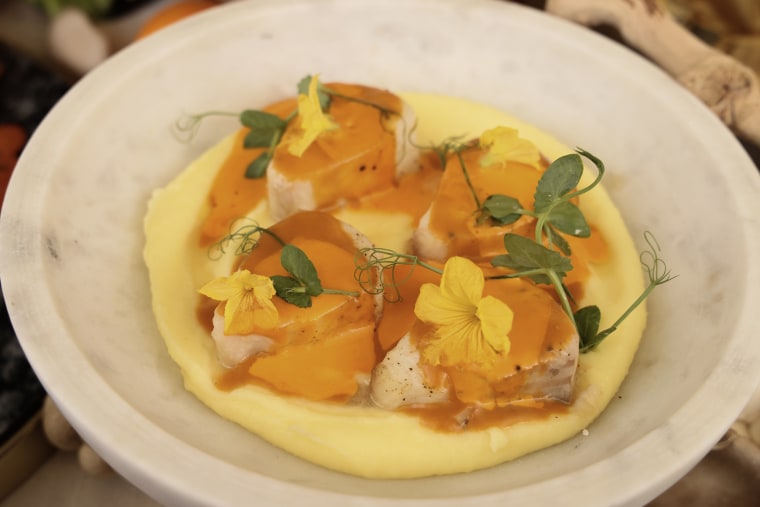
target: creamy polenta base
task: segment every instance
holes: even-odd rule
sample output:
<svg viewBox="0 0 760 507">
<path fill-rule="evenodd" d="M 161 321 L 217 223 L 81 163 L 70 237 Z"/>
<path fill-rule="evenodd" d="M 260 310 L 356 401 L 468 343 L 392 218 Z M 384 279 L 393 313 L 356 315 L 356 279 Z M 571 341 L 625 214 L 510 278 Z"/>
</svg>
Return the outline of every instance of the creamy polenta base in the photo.
<svg viewBox="0 0 760 507">
<path fill-rule="evenodd" d="M 282 395 L 250 383 L 229 391 L 219 390 L 213 381 L 221 371 L 209 332 L 196 317 L 197 289 L 212 278 L 228 275 L 234 259 L 229 255 L 219 260 L 210 260 L 207 248 L 197 245 L 201 224 L 208 211 L 207 194 L 219 167 L 232 147 L 234 136 L 228 137 L 199 158 L 165 188 L 154 192 L 145 221 L 146 244 L 144 255 L 149 272 L 155 318 L 171 357 L 181 368 L 186 388 L 220 415 L 239 424 L 277 446 L 304 459 L 337 471 L 372 478 L 409 478 L 467 472 L 495 465 L 566 440 L 581 432 L 604 410 L 626 375 L 641 338 L 646 317 L 643 305 L 627 318 L 618 330 L 594 350 L 581 355 L 576 376 L 574 401 L 565 412 L 502 427 L 456 432 L 435 431 L 410 414 L 371 407 L 315 402 Z M 609 244 L 609 262 L 593 266 L 582 304 L 597 304 L 602 311 L 602 329 L 612 323 L 644 289 L 637 251 L 620 215 L 604 189 L 599 186 L 581 197 L 580 208 Z M 521 136 L 534 142 L 550 161 L 573 151 L 536 128 L 493 108 L 453 98 L 424 94 L 399 94 L 416 110 L 418 143 L 424 145 L 457 135 L 476 136 L 484 130 L 501 124 L 518 129 Z M 414 225 L 403 214 L 367 213 L 348 211 L 335 214 L 366 234 L 376 245 L 401 250 L 408 244 Z M 263 226 L 272 225 L 265 201 L 249 214 Z M 587 170 L 583 181 L 591 181 Z"/>
</svg>

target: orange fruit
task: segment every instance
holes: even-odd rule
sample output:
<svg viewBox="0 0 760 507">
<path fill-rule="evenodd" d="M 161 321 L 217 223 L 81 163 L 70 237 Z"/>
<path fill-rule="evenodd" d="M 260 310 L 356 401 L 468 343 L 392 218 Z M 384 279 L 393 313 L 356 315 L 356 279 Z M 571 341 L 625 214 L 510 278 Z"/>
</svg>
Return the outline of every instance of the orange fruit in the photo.
<svg viewBox="0 0 760 507">
<path fill-rule="evenodd" d="M 141 39 L 175 22 L 207 9 L 218 5 L 217 1 L 207 0 L 182 0 L 160 10 L 147 20 L 142 26 L 135 37 L 135 41 Z"/>
</svg>

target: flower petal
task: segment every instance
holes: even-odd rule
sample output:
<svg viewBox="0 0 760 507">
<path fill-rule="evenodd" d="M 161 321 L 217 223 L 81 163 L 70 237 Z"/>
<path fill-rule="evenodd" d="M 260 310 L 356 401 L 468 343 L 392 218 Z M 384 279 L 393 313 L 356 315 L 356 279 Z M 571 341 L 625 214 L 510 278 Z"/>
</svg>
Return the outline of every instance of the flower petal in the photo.
<svg viewBox="0 0 760 507">
<path fill-rule="evenodd" d="M 487 153 L 481 158 L 481 166 L 487 166 L 497 164 L 503 164 L 509 161 L 518 162 L 540 168 L 540 162 L 541 156 L 537 147 L 530 141 L 526 139 L 520 138 L 516 129 L 505 127 L 498 127 L 484 131 L 480 138 L 480 142 L 481 148 L 486 149 Z"/>
<path fill-rule="evenodd" d="M 256 327 L 263 328 L 271 328 L 277 326 L 279 319 L 279 314 L 271 299 L 276 293 L 272 280 L 268 277 L 262 275 L 254 274 L 247 270 L 241 270 L 233 273 L 229 276 L 215 279 L 202 287 L 199 292 L 217 301 L 226 301 L 224 308 L 224 332 L 228 335 L 239 334 L 243 335 L 252 333 Z"/>
<path fill-rule="evenodd" d="M 216 301 L 226 301 L 242 290 L 241 286 L 230 282 L 230 277 L 219 277 L 209 282 L 199 289 L 198 292 Z"/>
<path fill-rule="evenodd" d="M 318 95 L 318 75 L 313 75 L 310 81 L 307 95 L 300 94 L 297 99 L 298 103 L 299 119 L 299 134 L 290 139 L 288 145 L 288 152 L 293 155 L 300 157 L 317 138 L 322 133 L 338 128 L 338 126 L 329 116 L 325 115 L 321 108 Z"/>
<path fill-rule="evenodd" d="M 243 280 L 246 286 L 246 289 L 251 289 L 258 304 L 263 305 L 265 300 L 271 302 L 272 297 L 277 293 L 273 283 L 270 277 L 249 273 L 249 275 Z"/>
<path fill-rule="evenodd" d="M 430 283 L 422 284 L 415 306 L 414 311 L 417 318 L 424 322 L 439 325 L 450 325 L 455 324 L 463 319 L 468 319 L 470 315 L 474 314 L 475 307 L 467 302 L 464 304 L 447 296 L 438 286 Z"/>
<path fill-rule="evenodd" d="M 474 308 L 482 296 L 484 285 L 484 275 L 482 270 L 473 262 L 465 258 L 456 256 L 448 259 L 445 265 L 440 287 L 445 296 L 464 305 L 470 305 Z"/>
<path fill-rule="evenodd" d="M 505 354 L 511 349 L 508 334 L 511 329 L 513 316 L 511 309 L 502 301 L 492 296 L 482 297 L 485 281 L 482 269 L 470 260 L 460 257 L 452 257 L 445 264 L 440 287 L 430 284 L 422 284 L 415 308 L 415 314 L 421 321 L 436 325 L 435 337 L 421 342 L 422 360 L 430 364 L 450 366 L 470 364 L 491 365 L 500 353 Z"/>
<path fill-rule="evenodd" d="M 496 352 L 484 343 L 479 322 L 474 317 L 468 321 L 460 321 L 457 325 L 441 326 L 436 330 L 436 338 L 426 345 L 422 353 L 423 359 L 430 364 L 437 365 L 452 366 L 470 364 L 487 364 L 492 362 Z"/>
<path fill-rule="evenodd" d="M 479 319 L 484 339 L 492 349 L 506 355 L 510 349 L 510 342 L 508 334 L 512 328 L 513 316 L 513 312 L 507 304 L 500 300 L 492 296 L 486 296 L 477 305 L 476 317 Z"/>
<path fill-rule="evenodd" d="M 479 324 L 476 319 L 473 318 L 467 321 L 462 321 L 460 325 L 441 327 L 437 332 L 440 341 L 446 345 L 448 359 L 451 359 L 454 364 L 459 363 L 469 363 L 478 355 L 481 348 L 481 332 Z"/>
<path fill-rule="evenodd" d="M 245 291 L 238 295 L 232 297 L 225 303 L 224 316 L 224 333 L 227 335 L 246 335 L 252 333 L 255 327 L 255 299 L 251 291 Z"/>
<path fill-rule="evenodd" d="M 277 309 L 271 299 L 258 301 L 258 308 L 256 308 L 254 315 L 254 322 L 258 328 L 268 329 L 276 327 L 279 323 L 279 314 Z"/>
</svg>

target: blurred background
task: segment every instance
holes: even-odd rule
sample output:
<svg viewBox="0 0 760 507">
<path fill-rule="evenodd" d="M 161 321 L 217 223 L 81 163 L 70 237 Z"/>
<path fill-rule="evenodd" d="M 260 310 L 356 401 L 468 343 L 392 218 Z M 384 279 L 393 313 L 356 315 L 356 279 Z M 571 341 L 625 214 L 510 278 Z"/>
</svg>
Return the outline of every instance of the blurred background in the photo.
<svg viewBox="0 0 760 507">
<path fill-rule="evenodd" d="M 218 6 L 224 0 L 0 0 L 0 203 L 18 156 L 39 123 L 62 95 L 83 76 L 112 55 L 132 43 L 184 18 Z M 0 507 L 48 505 L 83 506 L 109 504 L 113 507 L 156 504 L 109 469 L 77 436 L 52 405 L 25 359 L 11 326 L 4 305 L 0 306 Z M 656 506 L 760 506 L 760 447 L 738 449 L 730 434 L 685 478 L 650 505 Z M 660 6 L 668 10 L 689 31 L 704 42 L 734 58 L 760 75 L 760 0 L 659 0 Z M 590 28 L 622 44 L 627 44 L 612 27 L 596 26 Z M 740 138 L 745 148 L 757 165 L 760 160 L 760 148 Z M 535 9 L 544 9 L 546 1 L 515 1 Z"/>
</svg>

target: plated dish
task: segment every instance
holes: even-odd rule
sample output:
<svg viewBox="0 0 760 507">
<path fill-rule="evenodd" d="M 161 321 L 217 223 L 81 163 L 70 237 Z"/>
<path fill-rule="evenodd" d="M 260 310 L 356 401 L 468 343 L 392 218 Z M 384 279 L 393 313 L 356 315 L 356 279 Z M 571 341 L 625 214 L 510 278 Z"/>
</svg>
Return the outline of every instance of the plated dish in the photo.
<svg viewBox="0 0 760 507">
<path fill-rule="evenodd" d="M 169 352 L 181 368 L 187 388 L 213 410 L 296 455 L 332 469 L 372 478 L 405 478 L 467 472 L 507 461 L 581 433 L 606 406 L 626 375 L 645 326 L 644 304 L 634 304 L 644 291 L 639 257 L 621 216 L 602 187 L 604 163 L 580 149 L 594 169 L 582 168 L 581 156 L 542 132 L 531 140 L 520 137 L 523 122 L 481 104 L 423 93 L 399 95 L 365 85 L 320 82 L 317 75 L 303 78 L 296 96 L 240 113 L 245 126 L 196 161 L 166 188 L 156 191 L 147 209 L 145 258 L 150 274 L 154 313 Z M 653 278 L 651 290 L 671 277 L 657 251 L 648 251 L 642 259 Z M 205 114 L 181 120 L 182 131 L 196 132 Z M 587 311 L 600 313 L 593 325 L 582 322 Z M 610 326 L 612 345 L 602 344 Z M 447 121 L 433 121 L 435 110 Z"/>
<path fill-rule="evenodd" d="M 757 382 L 758 351 L 753 341 L 758 291 L 749 281 L 758 277 L 753 257 L 760 244 L 752 218 L 757 216 L 757 172 L 734 138 L 706 109 L 647 62 L 593 33 L 508 2 L 475 1 L 319 2 L 254 1 L 229 4 L 185 21 L 126 49 L 80 82 L 47 117 L 22 155 L 3 207 L 0 254 L 4 295 L 19 338 L 38 376 L 78 431 L 116 470 L 165 505 L 232 505 L 249 503 L 254 496 L 261 503 L 372 504 L 500 505 L 506 502 L 549 502 L 561 498 L 588 505 L 644 504 L 688 470 L 717 441 L 742 408 Z M 649 300 L 646 330 L 628 376 L 603 414 L 582 435 L 505 464 L 443 478 L 369 480 L 324 469 L 292 456 L 214 413 L 184 389 L 180 371 L 167 352 L 153 316 L 148 273 L 143 263 L 143 217 L 152 192 L 164 187 L 198 157 L 237 128 L 229 119 L 210 118 L 190 145 L 178 143 L 169 128 L 181 114 L 214 109 L 239 110 L 242 104 L 267 104 L 292 93 L 292 84 L 316 68 L 326 81 L 369 83 L 386 89 L 452 96 L 508 112 L 569 145 L 592 147 L 609 169 L 605 186 L 624 218 L 639 251 L 644 230 L 653 229 L 678 281 Z M 705 202 L 722 213 L 703 213 Z"/>
</svg>

